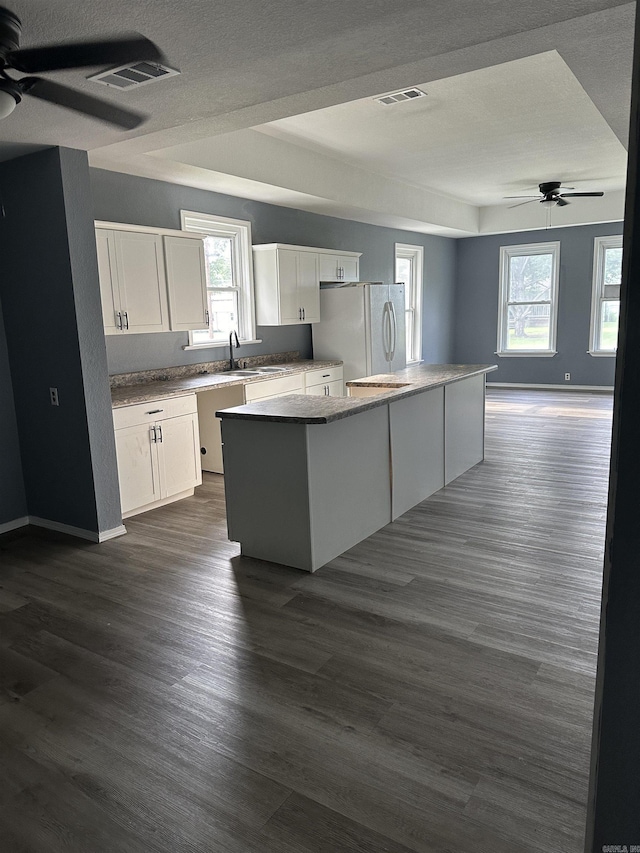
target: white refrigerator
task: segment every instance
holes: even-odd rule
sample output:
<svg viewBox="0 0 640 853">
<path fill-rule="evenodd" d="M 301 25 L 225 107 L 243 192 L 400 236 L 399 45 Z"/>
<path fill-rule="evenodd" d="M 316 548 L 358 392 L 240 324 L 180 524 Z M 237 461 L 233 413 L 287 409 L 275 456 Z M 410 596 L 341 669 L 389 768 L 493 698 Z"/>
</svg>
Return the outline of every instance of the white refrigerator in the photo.
<svg viewBox="0 0 640 853">
<path fill-rule="evenodd" d="M 394 372 L 406 367 L 405 332 L 405 284 L 387 284 L 380 282 L 349 282 L 345 283 L 321 283 L 320 288 L 320 322 L 312 325 L 313 345 L 313 358 L 341 359 L 344 364 L 344 381 L 375 375 Z"/>
</svg>

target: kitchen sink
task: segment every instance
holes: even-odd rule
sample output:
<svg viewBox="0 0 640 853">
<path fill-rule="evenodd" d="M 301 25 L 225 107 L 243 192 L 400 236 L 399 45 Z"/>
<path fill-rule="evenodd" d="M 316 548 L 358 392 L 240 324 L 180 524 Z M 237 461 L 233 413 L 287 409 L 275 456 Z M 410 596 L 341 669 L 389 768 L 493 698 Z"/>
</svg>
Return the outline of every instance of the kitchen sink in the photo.
<svg viewBox="0 0 640 853">
<path fill-rule="evenodd" d="M 227 374 L 231 374 L 235 376 L 254 376 L 274 374 L 282 372 L 286 372 L 287 368 L 273 367 L 258 367 L 256 368 L 241 368 L 230 371 L 226 371 Z"/>
<path fill-rule="evenodd" d="M 268 374 L 273 373 L 286 372 L 288 368 L 280 367 L 272 367 L 262 367 L 254 368 L 255 372 Z"/>
</svg>

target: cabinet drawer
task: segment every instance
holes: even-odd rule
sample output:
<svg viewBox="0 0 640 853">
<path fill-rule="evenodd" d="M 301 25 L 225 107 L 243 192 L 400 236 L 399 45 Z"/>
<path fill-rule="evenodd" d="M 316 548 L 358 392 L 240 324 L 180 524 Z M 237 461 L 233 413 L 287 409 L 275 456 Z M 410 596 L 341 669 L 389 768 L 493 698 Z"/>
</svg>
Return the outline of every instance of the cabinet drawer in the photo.
<svg viewBox="0 0 640 853">
<path fill-rule="evenodd" d="M 113 412 L 114 427 L 116 430 L 140 424 L 152 423 L 166 419 L 197 412 L 196 394 L 190 394 L 182 396 L 150 401 L 143 403 L 115 408 Z"/>
<path fill-rule="evenodd" d="M 297 393 L 304 393 L 304 375 L 301 373 L 288 376 L 249 383 L 245 385 L 245 402 L 278 395 L 286 392 Z"/>
<path fill-rule="evenodd" d="M 343 368 L 341 365 L 328 368 L 307 371 L 305 377 L 306 387 L 308 388 L 315 385 L 323 385 L 333 381 L 342 380 L 343 376 Z"/>
</svg>

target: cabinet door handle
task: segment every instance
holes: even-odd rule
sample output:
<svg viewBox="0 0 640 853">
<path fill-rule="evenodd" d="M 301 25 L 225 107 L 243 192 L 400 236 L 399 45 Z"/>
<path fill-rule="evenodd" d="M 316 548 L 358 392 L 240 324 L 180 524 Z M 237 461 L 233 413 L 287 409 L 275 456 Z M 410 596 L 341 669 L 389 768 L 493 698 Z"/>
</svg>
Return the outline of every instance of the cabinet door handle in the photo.
<svg viewBox="0 0 640 853">
<path fill-rule="evenodd" d="M 151 442 L 156 443 L 157 443 L 157 437 L 156 428 L 155 426 L 151 426 L 150 428 Z"/>
<path fill-rule="evenodd" d="M 303 319 L 302 318 L 302 310 L 303 309 L 299 308 L 298 311 L 299 320 Z"/>
<path fill-rule="evenodd" d="M 205 308 L 205 312 L 206 326 L 209 327 L 210 323 L 210 317 L 209 310 Z"/>
<path fill-rule="evenodd" d="M 116 328 L 120 330 L 124 329 L 123 328 L 122 318 L 122 314 L 120 311 L 116 312 Z"/>
<path fill-rule="evenodd" d="M 305 308 L 302 308 L 302 318 L 303 320 L 306 319 L 306 315 Z"/>
<path fill-rule="evenodd" d="M 128 312 L 124 310 L 123 314 L 125 325 L 125 329 L 127 330 L 129 329 Z"/>
<path fill-rule="evenodd" d="M 161 425 L 157 425 L 156 430 L 157 428 L 158 436 L 158 441 L 163 444 L 163 436 L 162 429 Z"/>
</svg>

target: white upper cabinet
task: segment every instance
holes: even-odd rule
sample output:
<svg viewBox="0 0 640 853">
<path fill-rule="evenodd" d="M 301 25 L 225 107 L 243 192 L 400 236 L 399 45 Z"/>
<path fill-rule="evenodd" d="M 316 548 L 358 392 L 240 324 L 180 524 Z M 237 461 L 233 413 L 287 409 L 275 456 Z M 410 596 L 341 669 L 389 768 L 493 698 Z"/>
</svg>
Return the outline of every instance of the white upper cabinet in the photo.
<svg viewBox="0 0 640 853">
<path fill-rule="evenodd" d="M 308 323 L 320 322 L 320 301 L 319 290 L 318 257 L 317 253 L 300 252 L 298 256 L 297 287 L 298 298 L 302 311 L 302 321 Z"/>
<path fill-rule="evenodd" d="M 116 263 L 124 330 L 133 333 L 160 332 L 169 330 L 166 284 L 161 237 L 155 234 L 121 231 L 114 231 Z"/>
<path fill-rule="evenodd" d="M 321 252 L 319 254 L 319 281 L 359 281 L 359 254 L 353 253 L 338 254 Z"/>
<path fill-rule="evenodd" d="M 330 250 L 284 244 L 266 244 L 253 247 L 257 318 L 257 325 L 284 325 L 320 322 L 319 281 L 358 281 L 360 253 L 337 253 Z"/>
<path fill-rule="evenodd" d="M 101 223 L 96 229 L 98 266 L 103 312 L 105 334 L 183 331 L 208 327 L 205 266 L 202 236 L 132 226 L 126 227 L 119 224 Z"/>
<path fill-rule="evenodd" d="M 286 325 L 319 322 L 319 293 L 318 256 L 315 251 L 300 247 L 277 244 L 254 247 L 254 272 L 256 299 L 256 320 L 258 325 Z"/>
<path fill-rule="evenodd" d="M 171 331 L 185 331 L 207 328 L 209 324 L 207 301 L 204 244 L 201 236 L 168 236 L 163 237 L 169 305 L 170 325 Z"/>
<path fill-rule="evenodd" d="M 113 239 L 113 232 L 102 229 L 96 229 L 96 238 L 98 267 L 104 326 L 105 334 L 115 334 L 123 329 L 122 314 L 115 261 L 115 247 Z"/>
<path fill-rule="evenodd" d="M 134 232 L 97 228 L 96 233 L 99 275 L 102 300 L 105 334 L 161 332 L 169 330 L 169 318 L 161 236 L 152 233 Z"/>
</svg>

